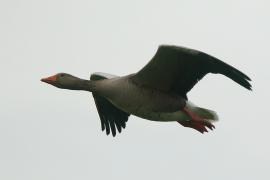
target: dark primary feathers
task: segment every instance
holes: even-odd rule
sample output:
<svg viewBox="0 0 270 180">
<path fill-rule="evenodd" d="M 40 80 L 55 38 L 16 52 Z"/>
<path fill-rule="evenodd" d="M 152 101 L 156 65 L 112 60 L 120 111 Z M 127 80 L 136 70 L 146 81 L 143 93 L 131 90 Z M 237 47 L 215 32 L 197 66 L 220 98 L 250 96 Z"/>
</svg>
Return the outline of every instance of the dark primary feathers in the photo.
<svg viewBox="0 0 270 180">
<path fill-rule="evenodd" d="M 126 127 L 126 123 L 128 120 L 129 115 L 130 115 L 114 106 L 114 105 L 105 98 L 93 93 L 93 95 L 98 112 L 101 122 L 101 127 L 103 132 L 106 128 L 106 133 L 108 136 L 111 132 L 114 137 L 116 134 L 116 129 L 117 129 L 119 133 Z M 91 75 L 90 80 L 98 80 L 110 78 L 107 74 L 97 73 Z"/>
<path fill-rule="evenodd" d="M 132 78 L 135 83 L 159 90 L 165 92 L 178 94 L 186 98 L 186 93 L 190 91 L 197 82 L 201 79 L 208 73 L 218 73 L 223 74 L 247 89 L 251 90 L 250 78 L 242 72 L 231 66 L 214 57 L 202 52 L 188 48 L 173 46 L 162 45 L 158 49 L 155 55 L 149 63 L 142 69 L 136 74 Z"/>
</svg>

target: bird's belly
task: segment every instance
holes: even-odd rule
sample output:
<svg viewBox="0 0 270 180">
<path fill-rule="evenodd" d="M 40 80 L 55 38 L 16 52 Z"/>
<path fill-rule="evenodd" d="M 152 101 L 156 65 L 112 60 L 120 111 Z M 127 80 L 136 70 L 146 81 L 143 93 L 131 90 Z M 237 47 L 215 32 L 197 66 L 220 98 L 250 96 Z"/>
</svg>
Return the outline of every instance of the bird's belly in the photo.
<svg viewBox="0 0 270 180">
<path fill-rule="evenodd" d="M 177 121 L 188 120 L 189 118 L 186 114 L 181 111 L 182 107 L 177 105 L 177 110 L 175 111 L 169 111 L 168 112 L 166 108 L 163 108 L 166 110 L 162 111 L 163 107 L 160 107 L 160 104 L 156 105 L 154 101 L 149 100 L 145 102 L 145 97 L 140 99 L 137 95 L 137 97 L 130 98 L 132 97 L 119 98 L 112 100 L 110 100 L 112 104 L 113 104 L 120 109 L 128 113 L 148 120 L 157 121 Z M 130 99 L 127 101 L 123 100 L 126 98 Z M 169 105 L 165 105 L 166 107 Z"/>
<path fill-rule="evenodd" d="M 180 96 L 163 93 L 155 90 L 141 87 L 139 87 L 131 82 L 122 79 L 118 80 L 117 79 L 113 81 L 111 80 L 109 85 L 110 89 L 100 87 L 99 90 L 100 95 L 106 98 L 113 104 L 120 109 L 130 114 L 146 119 L 156 121 L 175 121 L 180 120 L 186 117 L 181 110 L 185 105 L 185 99 L 181 98 Z"/>
<path fill-rule="evenodd" d="M 175 112 L 170 112 L 166 113 L 162 112 L 153 112 L 145 111 L 142 109 L 140 109 L 133 113 L 134 115 L 148 120 L 155 121 L 161 121 L 165 122 L 172 121 L 185 121 L 189 119 L 189 117 L 184 113 L 180 110 Z"/>
<path fill-rule="evenodd" d="M 146 119 L 156 121 L 176 121 L 180 119 L 185 117 L 185 115 L 181 110 L 183 106 L 182 101 L 178 102 L 177 99 L 172 98 L 174 97 L 160 96 L 160 94 L 157 98 L 155 95 L 144 96 L 145 92 L 143 93 L 133 94 L 133 96 L 130 96 L 127 92 L 127 95 L 124 91 L 120 96 L 116 96 L 113 98 L 109 99 L 110 102 L 120 109 L 126 112 L 137 116 Z"/>
</svg>

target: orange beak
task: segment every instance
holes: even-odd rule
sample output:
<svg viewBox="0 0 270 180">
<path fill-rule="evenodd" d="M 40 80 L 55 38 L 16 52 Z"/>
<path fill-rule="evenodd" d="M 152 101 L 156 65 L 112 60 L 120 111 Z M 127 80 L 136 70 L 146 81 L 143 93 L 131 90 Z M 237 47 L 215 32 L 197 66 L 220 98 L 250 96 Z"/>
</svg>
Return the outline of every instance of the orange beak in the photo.
<svg viewBox="0 0 270 180">
<path fill-rule="evenodd" d="M 55 82 L 57 78 L 56 79 L 56 75 L 54 75 L 46 78 L 42 78 L 41 81 L 44 82 L 48 83 Z"/>
</svg>

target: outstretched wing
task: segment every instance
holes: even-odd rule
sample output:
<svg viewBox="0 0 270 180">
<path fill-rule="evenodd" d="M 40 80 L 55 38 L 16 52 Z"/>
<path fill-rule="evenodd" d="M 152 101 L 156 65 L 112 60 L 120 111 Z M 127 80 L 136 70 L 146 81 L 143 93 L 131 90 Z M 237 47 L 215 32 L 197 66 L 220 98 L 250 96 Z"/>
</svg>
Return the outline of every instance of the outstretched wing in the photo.
<svg viewBox="0 0 270 180">
<path fill-rule="evenodd" d="M 106 128 L 106 133 L 108 136 L 111 132 L 114 137 L 116 134 L 116 129 L 117 129 L 119 133 L 126 127 L 126 123 L 128 120 L 129 115 L 130 115 L 114 106 L 114 105 L 105 98 L 94 93 L 93 94 L 93 95 L 98 112 L 101 122 L 101 127 L 103 132 Z M 91 75 L 90 80 L 99 80 L 112 78 L 117 76 L 115 76 L 103 73 L 95 73 Z"/>
<path fill-rule="evenodd" d="M 132 77 L 135 83 L 141 85 L 146 86 L 166 92 L 175 93 L 180 95 L 186 98 L 186 93 L 190 91 L 197 82 L 201 79 L 208 73 L 218 73 L 223 74 L 247 89 L 251 90 L 250 78 L 242 72 L 231 66 L 214 57 L 200 51 L 182 47 L 162 45 L 158 49 L 156 53 L 150 62 L 142 69 Z"/>
</svg>

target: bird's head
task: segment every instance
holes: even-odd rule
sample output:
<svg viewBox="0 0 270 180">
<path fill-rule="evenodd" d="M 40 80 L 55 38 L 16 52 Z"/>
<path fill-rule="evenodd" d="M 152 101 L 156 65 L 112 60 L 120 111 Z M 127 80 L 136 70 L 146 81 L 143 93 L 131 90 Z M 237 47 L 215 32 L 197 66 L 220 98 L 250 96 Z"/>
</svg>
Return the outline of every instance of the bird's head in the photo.
<svg viewBox="0 0 270 180">
<path fill-rule="evenodd" d="M 50 76 L 46 78 L 42 78 L 41 81 L 52 85 L 59 88 L 64 89 L 76 90 L 80 90 L 81 89 L 80 82 L 82 81 L 81 79 L 66 73 L 58 73 L 58 74 L 51 76 Z"/>
</svg>

